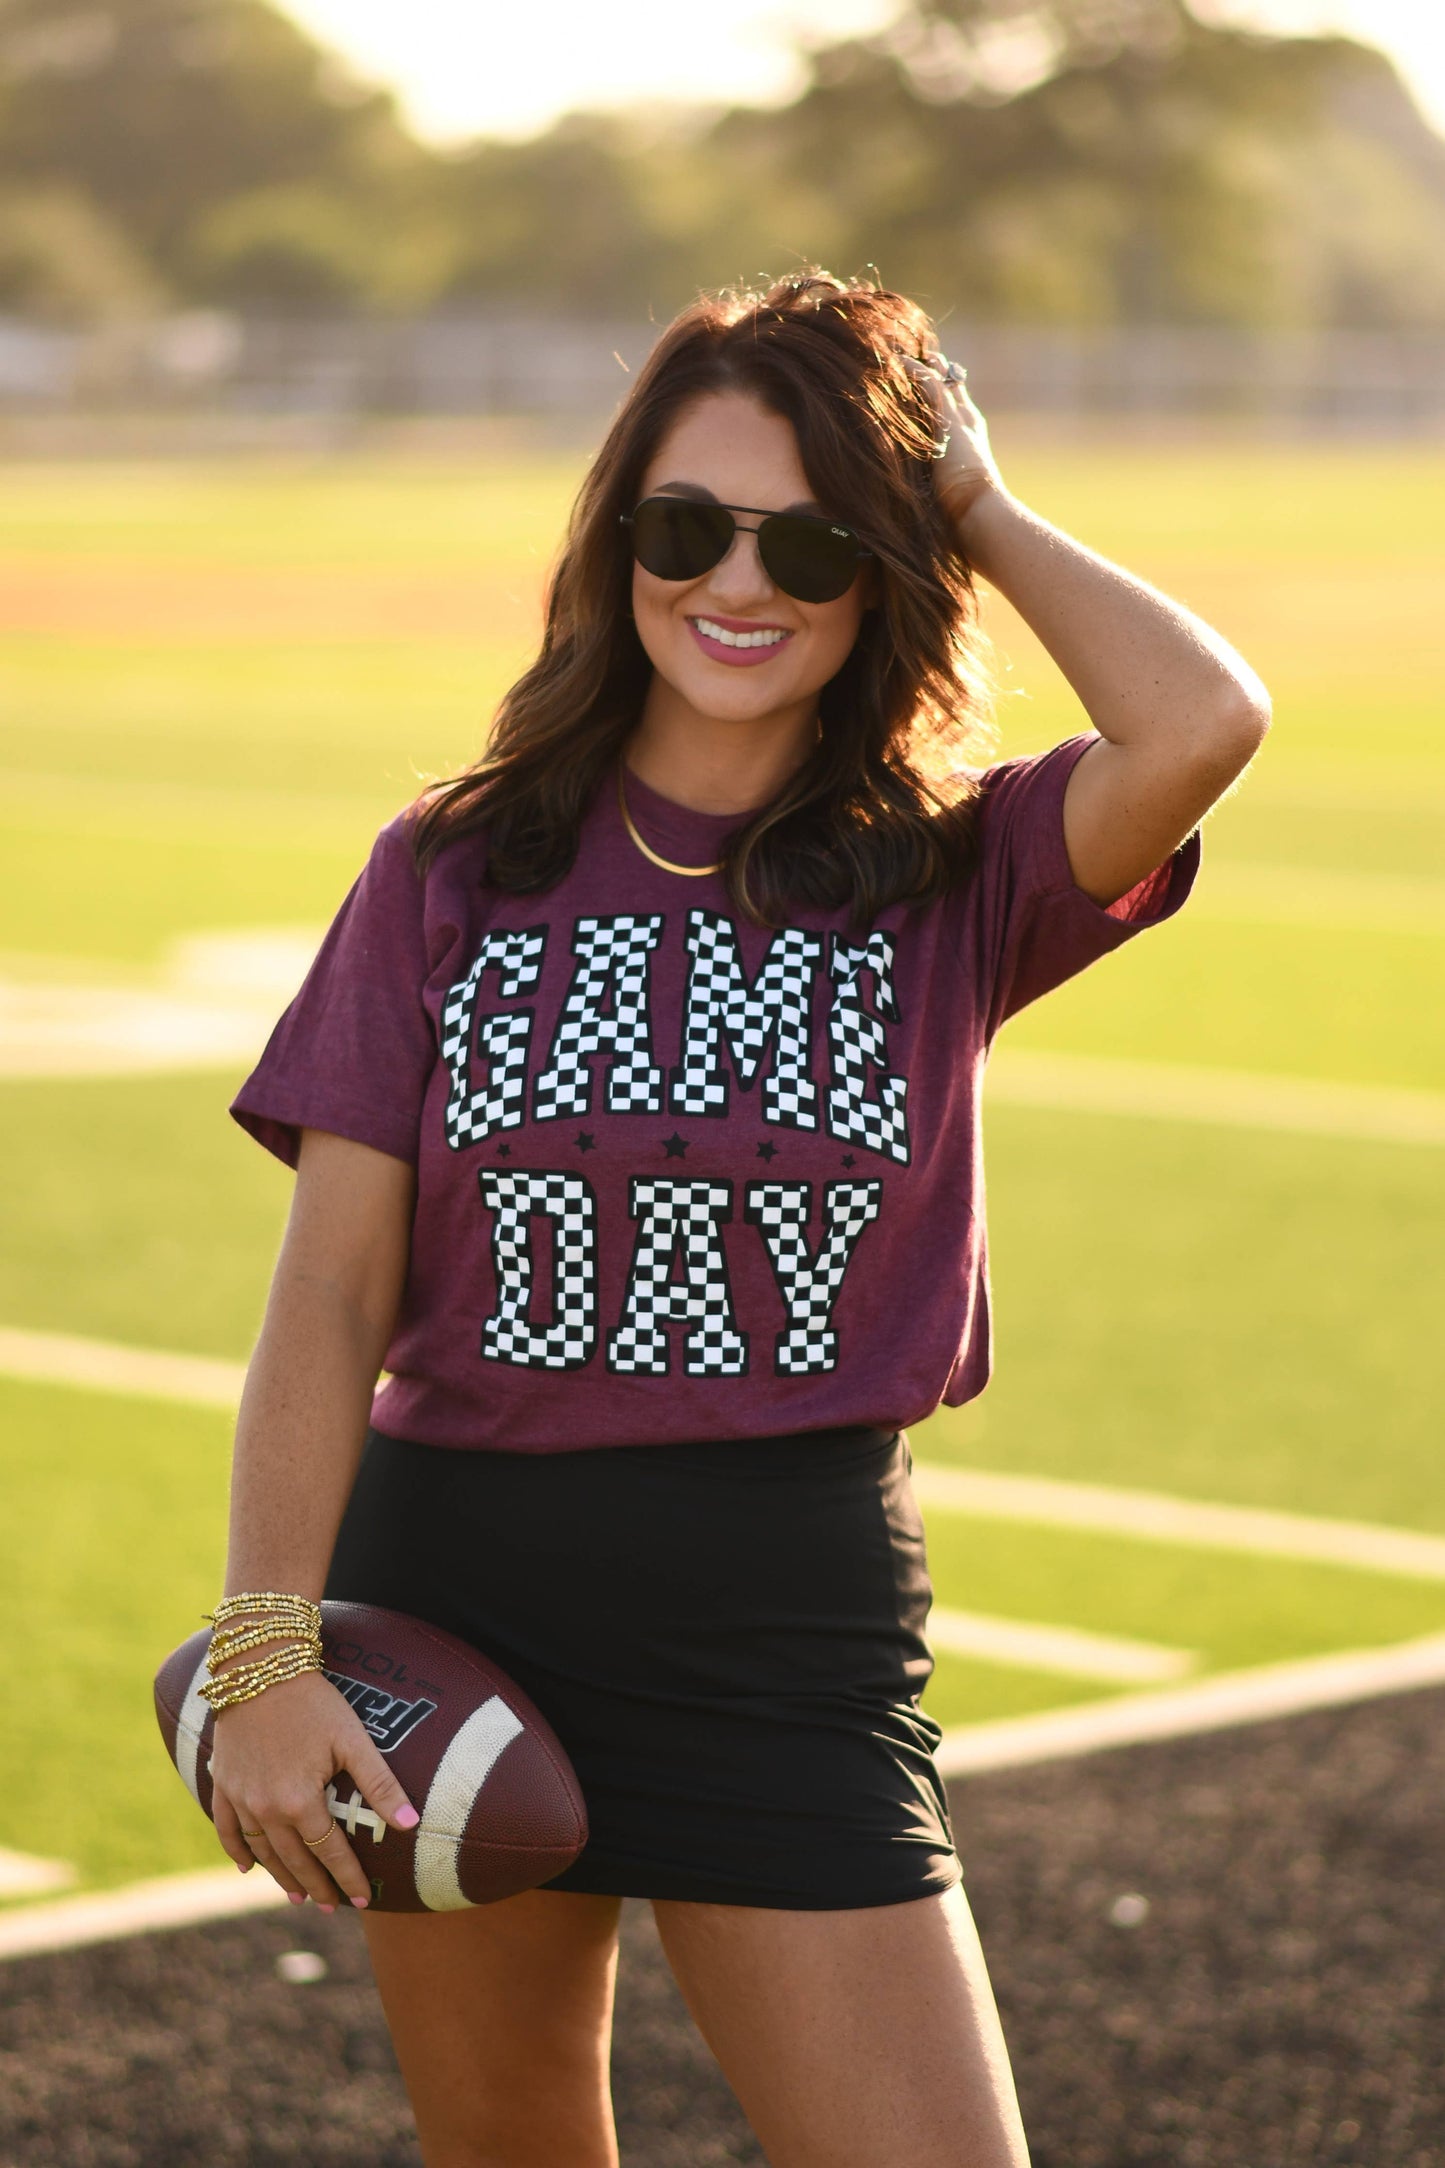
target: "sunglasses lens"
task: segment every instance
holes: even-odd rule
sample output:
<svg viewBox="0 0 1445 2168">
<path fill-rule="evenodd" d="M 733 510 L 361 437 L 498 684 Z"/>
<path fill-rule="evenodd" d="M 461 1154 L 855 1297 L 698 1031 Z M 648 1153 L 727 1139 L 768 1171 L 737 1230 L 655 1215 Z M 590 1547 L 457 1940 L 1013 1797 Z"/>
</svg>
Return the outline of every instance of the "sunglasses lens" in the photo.
<svg viewBox="0 0 1445 2168">
<path fill-rule="evenodd" d="M 735 524 L 730 513 L 720 506 L 678 498 L 657 497 L 644 500 L 634 511 L 632 533 L 635 556 L 645 569 L 664 580 L 695 579 L 720 562 L 732 542 Z"/>
<path fill-rule="evenodd" d="M 760 528 L 759 547 L 765 569 L 777 587 L 798 600 L 821 603 L 842 597 L 852 584 L 858 572 L 858 539 L 849 531 L 809 518 L 780 514 L 769 517 Z"/>
</svg>

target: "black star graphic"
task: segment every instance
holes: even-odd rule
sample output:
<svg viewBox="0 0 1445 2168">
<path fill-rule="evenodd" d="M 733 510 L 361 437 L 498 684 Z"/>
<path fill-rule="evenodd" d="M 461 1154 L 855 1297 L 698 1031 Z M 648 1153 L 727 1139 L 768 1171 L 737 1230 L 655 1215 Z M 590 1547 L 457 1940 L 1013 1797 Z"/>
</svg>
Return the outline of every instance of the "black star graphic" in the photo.
<svg viewBox="0 0 1445 2168">
<path fill-rule="evenodd" d="M 498 1156 L 507 1157 L 511 1156 L 512 1147 L 506 1142 L 502 1142 L 497 1146 Z"/>
<path fill-rule="evenodd" d="M 682 1139 L 675 1131 L 673 1136 L 663 1141 L 665 1155 L 670 1159 L 683 1157 L 688 1147 L 688 1141 Z"/>
<path fill-rule="evenodd" d="M 576 1148 L 585 1154 L 595 1148 L 595 1139 L 592 1133 L 579 1132 L 574 1142 Z"/>
<path fill-rule="evenodd" d="M 843 1167 L 851 1169 L 855 1163 L 854 1155 L 850 1154 L 842 1155 L 841 1163 Z"/>
<path fill-rule="evenodd" d="M 768 1140 L 757 1145 L 757 1156 L 765 1161 L 770 1162 L 777 1152 L 777 1147 Z"/>
</svg>

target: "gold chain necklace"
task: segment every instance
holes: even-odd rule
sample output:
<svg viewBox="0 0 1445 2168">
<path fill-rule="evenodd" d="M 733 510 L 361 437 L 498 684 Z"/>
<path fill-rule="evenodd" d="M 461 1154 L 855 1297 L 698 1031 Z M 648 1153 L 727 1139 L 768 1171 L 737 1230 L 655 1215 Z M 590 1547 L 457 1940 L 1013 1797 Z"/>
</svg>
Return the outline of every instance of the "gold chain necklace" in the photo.
<svg viewBox="0 0 1445 2168">
<path fill-rule="evenodd" d="M 618 801 L 622 819 L 627 833 L 640 852 L 655 866 L 670 873 L 687 877 L 702 877 L 718 873 L 721 869 L 721 862 L 706 866 L 684 866 L 668 860 L 652 850 L 639 833 L 632 819 L 625 797 L 623 762 L 618 763 Z"/>
</svg>

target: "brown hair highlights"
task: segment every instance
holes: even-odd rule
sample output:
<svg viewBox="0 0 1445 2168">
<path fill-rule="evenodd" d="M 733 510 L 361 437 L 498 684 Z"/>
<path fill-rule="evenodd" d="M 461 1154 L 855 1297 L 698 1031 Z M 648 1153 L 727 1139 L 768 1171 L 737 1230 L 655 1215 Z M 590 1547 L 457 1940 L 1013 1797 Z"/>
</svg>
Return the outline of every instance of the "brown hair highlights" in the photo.
<svg viewBox="0 0 1445 2168">
<path fill-rule="evenodd" d="M 573 862 L 581 819 L 639 718 L 652 667 L 629 613 L 633 561 L 618 520 L 637 503 L 643 474 L 676 415 L 699 395 L 740 389 L 792 423 L 811 488 L 824 510 L 852 526 L 876 556 L 879 594 L 842 669 L 820 691 L 818 744 L 779 797 L 730 838 L 724 869 L 735 903 L 754 920 L 778 925 L 791 905 L 848 906 L 865 925 L 889 902 L 931 900 L 959 879 L 969 863 L 977 759 L 989 736 L 972 577 L 931 485 L 935 417 L 901 360 L 938 352 L 932 323 L 918 304 L 879 286 L 810 268 L 760 291 L 732 289 L 701 296 L 667 327 L 623 402 L 580 489 L 548 587 L 541 652 L 501 701 L 484 757 L 469 770 L 433 785 L 416 807 L 412 843 L 422 869 L 447 840 L 484 830 L 487 882 L 522 893 L 555 885 Z"/>
</svg>

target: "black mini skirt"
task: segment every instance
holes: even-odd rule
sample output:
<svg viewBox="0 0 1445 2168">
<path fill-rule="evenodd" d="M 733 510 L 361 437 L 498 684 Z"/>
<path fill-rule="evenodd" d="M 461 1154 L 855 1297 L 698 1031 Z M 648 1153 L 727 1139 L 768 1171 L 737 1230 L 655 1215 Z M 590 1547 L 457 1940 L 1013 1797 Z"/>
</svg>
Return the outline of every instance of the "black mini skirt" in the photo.
<svg viewBox="0 0 1445 2168">
<path fill-rule="evenodd" d="M 370 1430 L 330 1567 L 324 1595 L 407 1611 L 459 1636 L 498 1662 L 544 1712 L 573 1762 L 589 1812 L 589 1844 L 550 1889 L 791 1909 L 847 1909 L 906 1901 L 944 1890 L 962 1878 L 933 1753 L 941 1733 L 918 1703 L 933 1666 L 924 1631 L 932 1593 L 904 1435 L 856 1428 L 744 1440 L 528 1454 L 430 1447 Z"/>
</svg>

